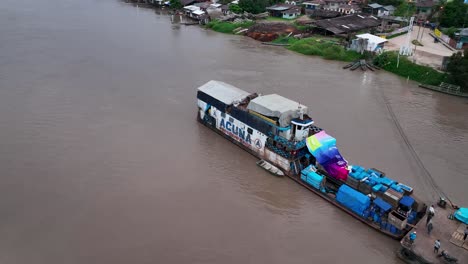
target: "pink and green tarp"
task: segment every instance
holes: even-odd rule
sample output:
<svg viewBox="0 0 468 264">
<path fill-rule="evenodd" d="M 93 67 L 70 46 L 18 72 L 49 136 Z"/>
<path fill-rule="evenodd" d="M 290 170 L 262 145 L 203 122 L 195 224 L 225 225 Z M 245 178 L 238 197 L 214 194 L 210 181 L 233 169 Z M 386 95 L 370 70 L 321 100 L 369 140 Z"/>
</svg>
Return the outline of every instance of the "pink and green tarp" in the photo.
<svg viewBox="0 0 468 264">
<path fill-rule="evenodd" d="M 318 133 L 311 136 L 307 138 L 306 143 L 310 153 L 314 156 L 319 164 L 321 164 L 331 177 L 333 177 L 337 179 L 346 180 L 348 175 L 347 162 L 341 155 L 336 145 L 336 139 L 327 134 L 324 130 Z"/>
</svg>

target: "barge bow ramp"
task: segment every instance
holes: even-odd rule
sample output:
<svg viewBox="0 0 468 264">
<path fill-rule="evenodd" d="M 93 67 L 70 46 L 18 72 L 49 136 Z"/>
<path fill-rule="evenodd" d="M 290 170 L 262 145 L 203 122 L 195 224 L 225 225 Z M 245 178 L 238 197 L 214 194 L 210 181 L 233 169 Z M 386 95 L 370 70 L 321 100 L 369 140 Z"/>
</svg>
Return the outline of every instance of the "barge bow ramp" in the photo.
<svg viewBox="0 0 468 264">
<path fill-rule="evenodd" d="M 464 229 L 465 231 L 467 225 L 460 222 L 455 219 L 451 220 L 449 216 L 454 214 L 455 210 L 451 208 L 450 209 L 448 204 L 446 209 L 439 207 L 435 207 L 436 210 L 435 215 L 432 219 L 433 229 L 429 236 L 426 225 L 427 215 L 400 241 L 401 246 L 397 253 L 398 256 L 407 263 L 411 264 L 428 263 L 451 263 L 444 260 L 443 257 L 437 257 L 444 250 L 451 256 L 459 260 L 453 263 L 468 264 L 468 239 L 463 242 Z M 441 245 L 437 255 L 434 251 L 434 244 L 436 239 L 440 239 Z M 416 230 L 417 237 L 412 245 L 409 242 L 409 235 Z"/>
</svg>

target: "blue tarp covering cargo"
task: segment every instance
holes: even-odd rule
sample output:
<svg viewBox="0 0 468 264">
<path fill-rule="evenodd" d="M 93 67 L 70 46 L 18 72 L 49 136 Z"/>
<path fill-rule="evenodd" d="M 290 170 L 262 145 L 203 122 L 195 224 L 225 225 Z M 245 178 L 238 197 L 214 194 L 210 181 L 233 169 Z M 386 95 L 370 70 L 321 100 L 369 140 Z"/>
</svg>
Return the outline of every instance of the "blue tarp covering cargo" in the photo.
<svg viewBox="0 0 468 264">
<path fill-rule="evenodd" d="M 456 219 L 457 219 L 462 222 L 466 224 L 468 224 L 468 208 L 460 208 L 460 209 L 456 211 L 454 215 Z"/>
<path fill-rule="evenodd" d="M 383 212 L 387 212 L 388 211 L 392 208 L 392 206 L 379 197 L 377 198 L 373 201 L 374 204 L 380 208 Z"/>
<path fill-rule="evenodd" d="M 382 177 L 382 174 L 374 170 L 370 169 L 369 170 L 368 168 L 367 173 L 375 177 Z"/>
<path fill-rule="evenodd" d="M 411 208 L 415 200 L 412 197 L 408 196 L 403 196 L 399 203 L 402 205 L 406 206 L 407 208 Z"/>
<path fill-rule="evenodd" d="M 314 168 L 311 164 L 310 166 L 303 170 L 302 169 L 301 175 L 301 179 L 306 182 L 310 185 L 317 189 L 320 189 L 320 185 L 323 179 L 323 176 L 318 174 L 314 171 L 315 167 Z"/>
<path fill-rule="evenodd" d="M 336 200 L 341 204 L 350 209 L 354 212 L 361 216 L 364 215 L 364 211 L 370 206 L 370 198 L 362 193 L 346 185 L 342 185 L 338 190 L 336 197 Z"/>
<path fill-rule="evenodd" d="M 402 193 L 404 192 L 402 187 L 395 183 L 391 185 L 390 188 L 398 192 Z"/>
<path fill-rule="evenodd" d="M 379 192 L 382 186 L 383 188 L 383 185 L 382 184 L 378 184 L 372 187 L 373 192 Z"/>
<path fill-rule="evenodd" d="M 395 181 L 391 179 L 385 177 L 381 177 L 383 178 L 380 178 L 380 183 L 385 185 L 387 186 L 391 186 L 394 182 L 395 184 Z"/>
<path fill-rule="evenodd" d="M 404 184 L 400 183 L 398 183 L 398 186 L 402 187 L 401 188 L 409 193 L 412 193 L 413 192 L 413 188 Z"/>
</svg>

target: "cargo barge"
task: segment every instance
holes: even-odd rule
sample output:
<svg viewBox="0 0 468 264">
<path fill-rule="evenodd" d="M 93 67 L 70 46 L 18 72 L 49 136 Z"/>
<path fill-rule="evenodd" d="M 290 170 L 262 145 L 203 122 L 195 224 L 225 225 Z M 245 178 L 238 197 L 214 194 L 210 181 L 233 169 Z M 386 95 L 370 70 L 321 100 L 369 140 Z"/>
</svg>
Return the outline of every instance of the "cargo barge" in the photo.
<svg viewBox="0 0 468 264">
<path fill-rule="evenodd" d="M 336 145 L 336 140 L 315 124 L 313 119 L 309 116 L 307 107 L 277 94 L 263 95 L 247 92 L 231 85 L 217 81 L 210 81 L 197 89 L 197 120 L 201 123 L 224 137 L 256 157 L 263 160 L 276 167 L 293 180 L 367 225 L 395 239 L 402 239 L 412 227 L 424 217 L 426 210 L 426 205 L 414 196 L 412 188 L 389 178 L 381 171 L 350 164 L 342 157 Z"/>
</svg>

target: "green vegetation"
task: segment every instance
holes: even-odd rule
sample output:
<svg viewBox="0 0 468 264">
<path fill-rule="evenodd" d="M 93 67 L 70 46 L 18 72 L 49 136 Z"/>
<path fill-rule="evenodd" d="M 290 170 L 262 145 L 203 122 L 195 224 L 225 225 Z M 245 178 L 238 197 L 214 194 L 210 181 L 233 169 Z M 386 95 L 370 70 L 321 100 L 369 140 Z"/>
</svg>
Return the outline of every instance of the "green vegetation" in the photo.
<svg viewBox="0 0 468 264">
<path fill-rule="evenodd" d="M 348 51 L 343 47 L 341 45 L 337 45 L 337 39 L 327 39 L 311 37 L 303 39 L 293 42 L 291 46 L 288 47 L 288 49 L 302 54 L 309 55 L 321 56 L 326 59 L 332 60 L 349 61 L 354 61 L 362 58 L 362 55 L 356 52 L 352 51 Z"/>
<path fill-rule="evenodd" d="M 429 67 L 418 65 L 413 63 L 404 56 L 400 56 L 398 68 L 397 65 L 397 60 L 398 54 L 395 52 L 385 52 L 378 56 L 374 60 L 374 64 L 388 71 L 396 74 L 403 77 L 425 84 L 434 85 L 438 85 L 442 82 L 447 82 L 448 77 L 447 74 L 441 73 Z"/>
<path fill-rule="evenodd" d="M 239 2 L 239 6 L 243 9 L 241 10 L 251 13 L 256 14 L 260 13 L 265 12 L 266 8 L 266 7 L 270 5 L 270 2 L 267 0 L 240 0 Z"/>
<path fill-rule="evenodd" d="M 404 1 L 399 5 L 398 5 L 394 13 L 395 16 L 408 17 L 415 13 L 416 9 L 415 5 L 413 3 L 409 3 L 405 1 Z"/>
<path fill-rule="evenodd" d="M 173 9 L 182 9 L 183 7 L 182 2 L 181 4 L 180 0 L 170 0 L 170 7 Z"/>
<path fill-rule="evenodd" d="M 397 37 L 408 33 L 406 32 L 403 32 L 389 36 L 386 37 L 386 39 L 389 39 Z"/>
<path fill-rule="evenodd" d="M 287 19 L 280 17 L 275 17 L 269 16 L 265 19 L 268 21 L 275 21 L 288 22 L 290 23 L 294 21 L 294 19 Z"/>
<path fill-rule="evenodd" d="M 297 20 L 296 22 L 295 20 L 294 25 L 298 30 L 305 32 L 310 31 L 313 27 L 314 26 L 308 25 L 304 25 L 297 23 Z"/>
<path fill-rule="evenodd" d="M 238 6 L 240 5 L 233 4 L 231 5 L 229 5 L 229 10 L 233 12 L 234 13 L 238 14 L 242 13 L 242 9 Z"/>
<path fill-rule="evenodd" d="M 376 1 L 371 1 L 377 3 L 384 6 L 391 5 L 395 6 L 395 7 L 399 5 L 403 2 L 405 1 L 403 0 L 374 0 Z"/>
<path fill-rule="evenodd" d="M 440 18 L 440 25 L 444 27 L 461 27 L 468 22 L 468 5 L 464 4 L 463 0 L 454 0 L 447 3 L 443 8 Z"/>
<path fill-rule="evenodd" d="M 218 1 L 219 4 L 226 5 L 230 4 L 233 0 L 222 0 Z"/>
<path fill-rule="evenodd" d="M 281 36 L 278 38 L 271 42 L 273 43 L 280 44 L 287 44 L 291 45 L 295 43 L 300 40 L 293 37 Z"/>
<path fill-rule="evenodd" d="M 284 0 L 239 0 L 239 5 L 243 11 L 244 11 L 255 14 L 261 13 L 266 11 L 266 7 L 271 6 L 277 3 L 284 2 Z"/>
<path fill-rule="evenodd" d="M 452 27 L 448 28 L 446 28 L 441 30 L 444 34 L 449 36 L 450 38 L 454 38 L 455 33 L 458 31 L 458 28 Z"/>
<path fill-rule="evenodd" d="M 468 51 L 466 48 L 464 51 L 464 55 L 463 57 L 461 52 L 456 53 L 451 56 L 449 64 L 447 66 L 447 71 L 449 72 L 450 76 L 450 83 L 454 84 L 459 85 L 464 92 L 468 92 Z"/>
<path fill-rule="evenodd" d="M 207 24 L 207 27 L 210 28 L 215 31 L 223 33 L 233 34 L 233 31 L 237 28 L 241 27 L 243 28 L 247 28 L 253 25 L 255 23 L 253 22 L 234 23 L 228 22 L 221 22 L 217 20 L 213 20 Z"/>
</svg>

